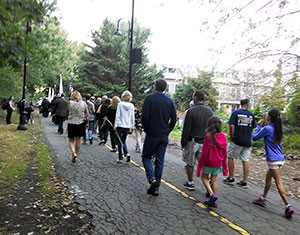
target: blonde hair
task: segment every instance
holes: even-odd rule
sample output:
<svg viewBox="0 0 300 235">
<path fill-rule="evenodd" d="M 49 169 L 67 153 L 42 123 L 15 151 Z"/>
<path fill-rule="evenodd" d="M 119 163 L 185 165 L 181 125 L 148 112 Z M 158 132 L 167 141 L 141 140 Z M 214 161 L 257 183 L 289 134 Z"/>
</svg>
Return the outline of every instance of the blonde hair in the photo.
<svg viewBox="0 0 300 235">
<path fill-rule="evenodd" d="M 121 97 L 122 99 L 123 100 L 129 102 L 132 100 L 132 93 L 129 91 L 127 90 L 123 92 Z"/>
<path fill-rule="evenodd" d="M 81 96 L 80 92 L 76 91 L 74 91 L 71 96 L 70 99 L 74 101 L 77 101 L 78 102 L 82 100 L 82 96 Z"/>
<path fill-rule="evenodd" d="M 118 102 L 119 104 L 121 100 L 120 99 L 118 96 L 114 96 L 111 101 L 111 106 L 115 109 L 117 109 Z"/>
</svg>

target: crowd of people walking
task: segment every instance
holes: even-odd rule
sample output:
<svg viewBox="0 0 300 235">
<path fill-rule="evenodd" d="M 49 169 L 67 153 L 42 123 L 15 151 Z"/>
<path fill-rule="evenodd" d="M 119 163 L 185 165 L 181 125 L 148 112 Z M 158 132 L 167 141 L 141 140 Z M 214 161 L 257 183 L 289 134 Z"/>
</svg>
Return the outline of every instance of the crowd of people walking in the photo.
<svg viewBox="0 0 300 235">
<path fill-rule="evenodd" d="M 223 181 L 224 184 L 234 184 L 235 160 L 241 160 L 243 167 L 243 179 L 236 184 L 242 188 L 246 188 L 249 174 L 249 164 L 252 148 L 252 142 L 264 137 L 268 171 L 266 175 L 264 192 L 255 199 L 253 203 L 260 206 L 266 206 L 266 198 L 271 186 L 271 180 L 274 178 L 278 191 L 285 205 L 285 217 L 290 218 L 294 212 L 286 195 L 280 174 L 280 170 L 285 161 L 281 144 L 283 136 L 280 112 L 274 108 L 267 113 L 265 120 L 259 120 L 256 127 L 254 114 L 249 111 L 249 99 L 241 99 L 241 108 L 233 112 L 229 120 L 229 141 L 222 131 L 222 122 L 220 118 L 214 115 L 212 109 L 205 105 L 205 94 L 201 91 L 195 91 L 192 95 L 192 101 L 189 108 L 185 112 L 183 117 L 181 143 L 182 151 L 182 158 L 185 163 L 187 179 L 182 185 L 189 190 L 195 190 L 195 184 L 193 176 L 195 169 L 207 191 L 205 195 L 209 198 L 204 202 L 208 207 L 217 207 L 218 193 L 217 175 L 221 173 L 226 177 Z M 172 99 L 164 94 L 167 84 L 164 79 L 157 79 L 154 84 L 154 92 L 146 97 L 144 101 L 136 101 L 135 107 L 132 102 L 133 97 L 130 91 L 124 91 L 119 99 L 117 95 L 111 99 L 106 96 L 96 98 L 90 95 L 83 99 L 77 90 L 70 96 L 70 101 L 66 101 L 63 95 L 48 106 L 52 113 L 56 116 L 55 121 L 58 125 L 58 133 L 63 134 L 63 123 L 67 118 L 68 122 L 67 128 L 70 148 L 72 156 L 72 162 L 77 163 L 82 137 L 85 145 L 87 140 L 86 135 L 88 133 L 89 145 L 93 144 L 93 135 L 98 134 L 100 140 L 99 145 L 106 145 L 109 134 L 111 143 L 111 152 L 118 152 L 117 163 L 122 163 L 124 159 L 130 163 L 130 156 L 126 142 L 127 136 L 134 131 L 136 138 L 136 153 L 141 153 L 142 161 L 144 166 L 149 187 L 147 191 L 149 195 L 158 196 L 162 177 L 169 133 L 173 130 L 177 121 L 176 109 Z M 141 138 L 143 131 L 145 135 L 144 144 Z M 47 112 L 43 109 L 43 116 L 48 117 Z"/>
</svg>

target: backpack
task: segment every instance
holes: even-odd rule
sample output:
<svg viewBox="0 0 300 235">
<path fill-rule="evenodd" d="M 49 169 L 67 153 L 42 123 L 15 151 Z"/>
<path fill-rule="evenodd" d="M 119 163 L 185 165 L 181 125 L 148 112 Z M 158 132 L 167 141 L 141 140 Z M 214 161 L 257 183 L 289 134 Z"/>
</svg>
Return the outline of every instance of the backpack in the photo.
<svg viewBox="0 0 300 235">
<path fill-rule="evenodd" d="M 8 102 L 4 102 L 0 105 L 2 105 L 2 109 L 5 110 L 9 109 L 8 108 Z"/>
</svg>

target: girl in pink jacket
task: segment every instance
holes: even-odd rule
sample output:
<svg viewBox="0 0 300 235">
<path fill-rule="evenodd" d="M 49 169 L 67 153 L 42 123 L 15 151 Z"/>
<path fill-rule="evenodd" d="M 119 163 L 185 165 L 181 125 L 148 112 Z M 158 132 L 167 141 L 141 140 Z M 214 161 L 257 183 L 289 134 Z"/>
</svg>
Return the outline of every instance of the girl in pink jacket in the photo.
<svg viewBox="0 0 300 235">
<path fill-rule="evenodd" d="M 220 118 L 216 116 L 212 116 L 208 121 L 208 127 L 203 146 L 197 169 L 197 175 L 199 178 L 201 174 L 202 181 L 208 192 L 210 196 L 208 201 L 207 199 L 204 203 L 210 207 L 217 207 L 217 196 L 218 190 L 217 179 L 217 175 L 222 172 L 225 177 L 228 173 L 227 158 L 227 139 L 225 134 L 221 130 L 221 122 Z M 212 179 L 210 184 L 209 179 Z"/>
</svg>

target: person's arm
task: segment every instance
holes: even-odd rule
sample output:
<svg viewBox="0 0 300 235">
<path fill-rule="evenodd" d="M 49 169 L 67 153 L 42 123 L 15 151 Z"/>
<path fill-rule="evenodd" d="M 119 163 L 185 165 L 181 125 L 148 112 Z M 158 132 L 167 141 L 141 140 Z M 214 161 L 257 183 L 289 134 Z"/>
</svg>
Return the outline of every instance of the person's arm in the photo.
<svg viewBox="0 0 300 235">
<path fill-rule="evenodd" d="M 135 125 L 135 112 L 134 107 L 132 104 L 132 108 L 131 121 L 131 129 L 134 129 Z"/>
<path fill-rule="evenodd" d="M 183 128 L 181 138 L 181 147 L 184 148 L 187 144 L 188 143 L 191 132 L 192 124 L 192 116 L 190 110 L 188 110 L 186 114 L 185 122 Z"/>
<path fill-rule="evenodd" d="M 96 113 L 100 113 L 102 105 L 99 105 L 98 109 L 97 109 Z"/>
<path fill-rule="evenodd" d="M 229 128 L 230 140 L 231 140 L 234 134 L 235 127 L 236 126 L 229 124 Z"/>
<path fill-rule="evenodd" d="M 267 128 L 262 128 L 263 126 L 261 121 L 259 121 L 257 126 L 253 134 L 253 138 L 252 136 L 253 141 L 256 141 L 266 136 L 267 134 L 268 136 L 268 133 Z"/>
<path fill-rule="evenodd" d="M 176 110 L 173 102 L 172 101 L 171 114 L 169 125 L 169 133 L 174 129 L 177 119 Z"/>
<path fill-rule="evenodd" d="M 222 151 L 223 156 L 223 160 L 222 167 L 223 176 L 227 176 L 228 175 L 228 171 L 227 156 L 227 144 L 226 144 Z M 226 136 L 224 133 L 225 137 L 226 139 Z"/>
<path fill-rule="evenodd" d="M 85 102 L 85 109 L 87 120 L 89 120 L 89 113 L 87 104 Z"/>
<path fill-rule="evenodd" d="M 142 124 L 146 133 L 147 133 L 148 128 L 149 124 L 150 114 L 150 102 L 147 96 L 146 99 L 145 99 L 142 111 Z"/>
<path fill-rule="evenodd" d="M 199 177 L 201 176 L 202 168 L 204 167 L 204 163 L 209 153 L 210 138 L 210 134 L 206 134 L 203 145 L 200 158 L 199 159 L 199 160 L 197 168 L 197 176 Z"/>
</svg>

